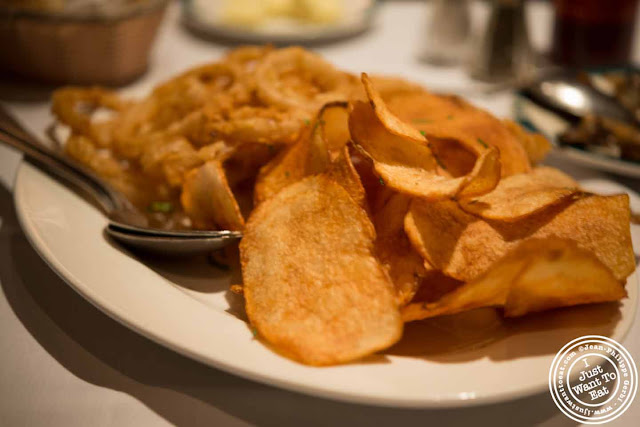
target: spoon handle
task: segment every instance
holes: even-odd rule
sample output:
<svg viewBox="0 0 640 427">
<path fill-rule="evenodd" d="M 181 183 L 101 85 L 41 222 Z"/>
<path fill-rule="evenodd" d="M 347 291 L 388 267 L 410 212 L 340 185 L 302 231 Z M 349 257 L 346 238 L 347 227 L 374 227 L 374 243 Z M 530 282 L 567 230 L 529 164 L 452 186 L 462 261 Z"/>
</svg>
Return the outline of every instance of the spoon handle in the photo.
<svg viewBox="0 0 640 427">
<path fill-rule="evenodd" d="M 113 190 L 105 183 L 91 172 L 62 155 L 50 149 L 42 144 L 22 126 L 0 104 L 0 141 L 24 153 L 28 160 L 37 167 L 79 190 L 97 204 L 105 214 L 109 215 L 118 210 L 128 205 L 128 201 Z"/>
</svg>

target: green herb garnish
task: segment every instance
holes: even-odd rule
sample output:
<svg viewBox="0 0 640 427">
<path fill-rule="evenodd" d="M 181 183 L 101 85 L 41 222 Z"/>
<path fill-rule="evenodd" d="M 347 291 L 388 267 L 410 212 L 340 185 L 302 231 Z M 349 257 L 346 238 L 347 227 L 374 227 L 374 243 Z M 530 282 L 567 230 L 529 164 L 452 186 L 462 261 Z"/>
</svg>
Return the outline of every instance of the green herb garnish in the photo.
<svg viewBox="0 0 640 427">
<path fill-rule="evenodd" d="M 254 338 L 258 336 L 258 332 L 256 328 L 254 327 L 252 328 L 251 329 L 252 333 Z"/>
<path fill-rule="evenodd" d="M 310 123 L 310 120 L 308 119 L 304 119 L 304 123 L 307 127 Z"/>
<path fill-rule="evenodd" d="M 379 181 L 380 185 L 384 186 L 386 185 L 385 182 L 382 177 L 379 177 Z"/>
<path fill-rule="evenodd" d="M 484 148 L 488 148 L 488 146 L 481 138 L 477 138 L 478 143 L 480 143 Z"/>
<path fill-rule="evenodd" d="M 150 212 L 157 213 L 169 213 L 173 210 L 173 206 L 171 202 L 167 201 L 154 201 L 149 204 L 148 209 Z"/>
<path fill-rule="evenodd" d="M 422 130 L 420 130 L 421 135 L 426 136 L 426 132 Z"/>
</svg>

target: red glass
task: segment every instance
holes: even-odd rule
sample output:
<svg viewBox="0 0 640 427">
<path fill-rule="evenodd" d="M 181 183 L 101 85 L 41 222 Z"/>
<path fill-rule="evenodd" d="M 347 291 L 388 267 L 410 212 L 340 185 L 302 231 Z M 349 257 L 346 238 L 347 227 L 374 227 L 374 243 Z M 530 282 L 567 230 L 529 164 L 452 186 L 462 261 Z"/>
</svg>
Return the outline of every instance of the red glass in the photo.
<svg viewBox="0 0 640 427">
<path fill-rule="evenodd" d="M 554 0 L 555 10 L 555 21 L 553 43 L 551 54 L 552 60 L 558 64 L 574 66 L 586 66 L 620 64 L 629 62 L 632 48 L 633 36 L 635 29 L 638 0 Z"/>
</svg>

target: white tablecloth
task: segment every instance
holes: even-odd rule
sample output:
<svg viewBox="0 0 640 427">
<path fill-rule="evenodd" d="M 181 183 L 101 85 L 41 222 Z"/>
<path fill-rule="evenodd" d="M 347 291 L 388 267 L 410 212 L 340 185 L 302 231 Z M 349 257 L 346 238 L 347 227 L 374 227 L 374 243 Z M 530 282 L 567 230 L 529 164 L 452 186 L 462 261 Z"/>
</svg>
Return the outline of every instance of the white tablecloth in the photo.
<svg viewBox="0 0 640 427">
<path fill-rule="evenodd" d="M 335 402 L 302 395 L 251 382 L 199 364 L 169 351 L 130 331 L 103 314 L 68 287 L 36 254 L 23 235 L 15 216 L 11 190 L 20 155 L 0 145 L 0 386 L 0 425 L 95 426 L 196 425 L 479 425 L 571 425 L 576 424 L 559 412 L 547 393 L 503 404 L 455 410 L 404 410 L 372 407 Z M 347 70 L 400 74 L 433 87 L 465 92 L 471 83 L 462 69 L 439 69 L 420 64 L 415 58 L 426 20 L 426 5 L 420 2 L 383 3 L 373 29 L 363 36 L 318 50 L 330 60 Z M 164 23 L 154 50 L 151 71 L 132 90 L 139 91 L 190 66 L 218 57 L 225 48 L 194 38 L 178 25 L 178 10 L 174 7 Z M 42 88 L 0 81 L 0 99 L 35 131 L 41 131 L 50 118 Z M 545 4 L 534 4 L 529 16 L 533 29 L 532 39 L 538 47 L 549 42 L 549 11 Z M 500 115 L 509 115 L 511 98 L 507 94 L 473 100 Z M 638 182 L 611 177 L 552 159 L 553 163 L 562 167 L 580 178 L 601 177 L 618 180 L 636 189 L 640 189 Z M 637 319 L 624 344 L 636 359 L 640 361 L 640 319 Z M 620 426 L 640 425 L 640 402 L 639 398 L 626 414 L 611 424 Z"/>
</svg>

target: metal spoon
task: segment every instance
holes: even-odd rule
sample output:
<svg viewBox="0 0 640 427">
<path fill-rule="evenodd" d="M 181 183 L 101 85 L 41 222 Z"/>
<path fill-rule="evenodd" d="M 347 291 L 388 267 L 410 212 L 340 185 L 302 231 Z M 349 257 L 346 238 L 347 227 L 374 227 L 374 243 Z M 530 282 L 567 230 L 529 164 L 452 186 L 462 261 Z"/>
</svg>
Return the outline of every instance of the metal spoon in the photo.
<svg viewBox="0 0 640 427">
<path fill-rule="evenodd" d="M 0 141 L 23 152 L 28 160 L 40 169 L 70 185 L 92 200 L 106 215 L 110 220 L 104 231 L 114 239 L 127 246 L 150 253 L 172 256 L 184 256 L 215 251 L 237 241 L 242 237 L 242 233 L 237 231 L 163 230 L 148 227 L 148 219 L 126 199 L 124 195 L 116 191 L 89 170 L 43 145 L 0 105 Z"/>
<path fill-rule="evenodd" d="M 588 85 L 583 83 L 568 75 L 559 75 L 540 80 L 521 89 L 521 94 L 535 103 L 552 111 L 570 120 L 574 121 L 590 114 L 606 117 L 633 124 L 637 124 L 634 115 L 620 104 L 614 97 L 607 95 Z"/>
</svg>

